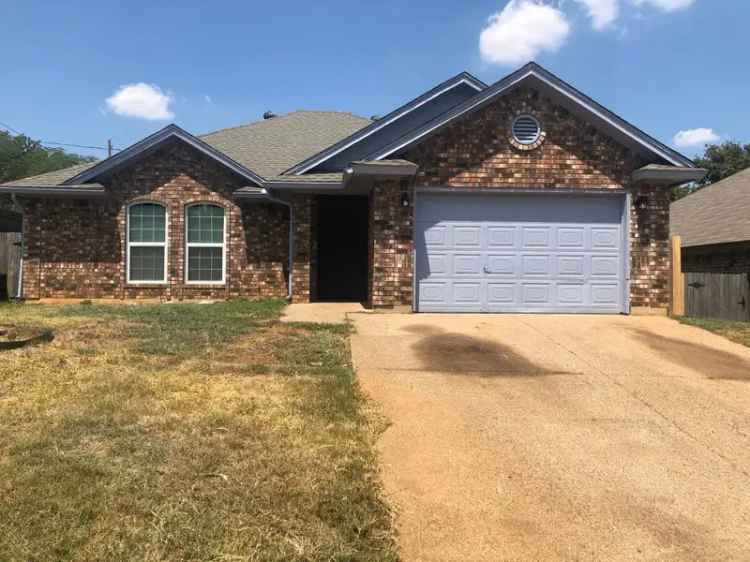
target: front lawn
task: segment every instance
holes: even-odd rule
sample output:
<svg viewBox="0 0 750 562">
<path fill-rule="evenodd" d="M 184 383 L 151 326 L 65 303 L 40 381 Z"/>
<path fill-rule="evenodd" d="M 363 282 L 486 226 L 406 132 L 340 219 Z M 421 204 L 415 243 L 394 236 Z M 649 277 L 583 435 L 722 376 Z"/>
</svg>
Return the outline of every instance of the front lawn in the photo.
<svg viewBox="0 0 750 562">
<path fill-rule="evenodd" d="M 23 350 L 0 352 L 0 560 L 198 560 L 202 561 L 257 560 L 395 560 L 390 512 L 381 498 L 372 445 L 381 424 L 359 392 L 351 365 L 346 326 L 286 325 L 277 323 L 283 301 L 237 301 L 225 303 L 122 306 L 77 305 L 73 306 L 0 305 L 0 325 L 54 327 L 57 336 L 53 343 Z"/>
<path fill-rule="evenodd" d="M 730 340 L 744 345 L 750 347 L 750 323 L 744 322 L 735 322 L 715 319 L 711 319 L 690 317 L 680 317 L 680 322 L 705 329 L 723 336 Z"/>
</svg>

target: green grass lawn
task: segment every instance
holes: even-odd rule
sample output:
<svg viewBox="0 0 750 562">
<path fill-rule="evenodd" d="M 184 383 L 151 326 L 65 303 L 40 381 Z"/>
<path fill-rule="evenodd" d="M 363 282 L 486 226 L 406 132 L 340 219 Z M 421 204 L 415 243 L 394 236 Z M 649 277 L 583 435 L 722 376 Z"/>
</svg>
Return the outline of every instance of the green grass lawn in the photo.
<svg viewBox="0 0 750 562">
<path fill-rule="evenodd" d="M 73 305 L 69 306 L 0 305 L 0 325 L 51 327 L 57 332 L 53 343 L 23 350 L 0 352 L 0 560 L 192 560 L 209 561 L 396 560 L 390 510 L 381 498 L 373 445 L 383 424 L 360 394 L 351 365 L 347 326 L 287 325 L 277 323 L 283 301 L 236 301 L 227 303 L 120 306 Z"/>
<path fill-rule="evenodd" d="M 744 322 L 735 322 L 715 319 L 711 319 L 687 317 L 680 317 L 680 322 L 705 329 L 723 336 L 735 342 L 750 347 L 750 323 Z"/>
</svg>

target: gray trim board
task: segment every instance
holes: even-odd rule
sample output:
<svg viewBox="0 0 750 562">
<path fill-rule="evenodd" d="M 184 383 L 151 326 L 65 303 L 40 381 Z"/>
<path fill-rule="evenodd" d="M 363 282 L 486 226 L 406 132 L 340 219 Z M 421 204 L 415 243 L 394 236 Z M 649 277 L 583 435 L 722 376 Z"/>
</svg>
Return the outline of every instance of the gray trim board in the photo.
<svg viewBox="0 0 750 562">
<path fill-rule="evenodd" d="M 215 149 L 200 139 L 185 131 L 176 125 L 171 124 L 134 144 L 124 150 L 65 181 L 62 185 L 81 184 L 91 181 L 156 147 L 160 144 L 172 138 L 176 138 L 188 144 L 199 151 L 228 168 L 240 176 L 259 186 L 263 185 L 263 178 L 240 164 L 223 153 Z"/>
<path fill-rule="evenodd" d="M 462 84 L 466 84 L 480 92 L 489 86 L 466 71 L 462 72 L 435 87 L 362 129 L 283 172 L 283 174 L 296 175 L 301 175 L 339 153 L 387 126 L 448 91 Z"/>
<path fill-rule="evenodd" d="M 535 79 L 571 101 L 644 148 L 668 162 L 677 166 L 696 168 L 691 160 L 660 142 L 631 124 L 548 71 L 536 63 L 528 64 L 489 87 L 470 99 L 376 153 L 367 155 L 367 159 L 379 160 L 404 151 L 426 137 L 431 136 L 457 119 L 480 109 L 511 88 L 526 80 Z"/>
<path fill-rule="evenodd" d="M 6 193 L 9 194 L 44 197 L 48 196 L 53 197 L 100 197 L 106 195 L 106 189 L 102 186 L 98 184 L 87 184 L 83 185 L 75 185 L 55 187 L 43 186 L 36 187 L 32 186 L 0 186 L 0 194 Z"/>
</svg>

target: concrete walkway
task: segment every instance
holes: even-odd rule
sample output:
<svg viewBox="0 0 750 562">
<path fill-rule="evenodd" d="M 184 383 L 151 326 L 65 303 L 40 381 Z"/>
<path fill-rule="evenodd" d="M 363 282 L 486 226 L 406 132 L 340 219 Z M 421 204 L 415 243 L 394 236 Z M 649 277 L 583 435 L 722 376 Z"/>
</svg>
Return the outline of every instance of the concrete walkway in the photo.
<svg viewBox="0 0 750 562">
<path fill-rule="evenodd" d="M 347 314 L 354 313 L 363 313 L 368 311 L 359 303 L 329 303 L 312 303 L 292 304 L 287 307 L 282 315 L 281 322 L 288 322 L 317 323 L 330 324 L 343 323 L 347 321 Z"/>
<path fill-rule="evenodd" d="M 354 315 L 353 355 L 362 386 L 392 422 L 379 442 L 386 495 L 396 508 L 404 561 L 586 560 L 591 561 L 750 561 L 750 350 L 702 330 L 657 317 L 577 316 Z"/>
</svg>

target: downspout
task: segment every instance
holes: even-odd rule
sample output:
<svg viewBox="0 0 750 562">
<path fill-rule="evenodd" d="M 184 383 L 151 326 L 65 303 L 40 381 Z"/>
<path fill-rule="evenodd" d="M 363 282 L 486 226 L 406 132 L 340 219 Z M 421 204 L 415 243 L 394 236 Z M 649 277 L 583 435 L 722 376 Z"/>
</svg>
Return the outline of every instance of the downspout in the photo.
<svg viewBox="0 0 750 562">
<path fill-rule="evenodd" d="M 24 218 L 23 208 L 18 201 L 15 193 L 11 195 L 11 200 L 15 209 L 21 214 L 22 226 L 19 267 L 19 272 L 18 285 L 16 299 L 20 301 L 23 297 L 23 273 L 24 251 L 25 242 L 24 237 L 25 216 Z"/>
<path fill-rule="evenodd" d="M 288 290 L 287 299 L 291 301 L 293 297 L 293 280 L 294 258 L 294 226 L 294 211 L 292 203 L 281 199 L 276 198 L 270 195 L 267 190 L 263 190 L 266 192 L 266 197 L 269 201 L 283 205 L 287 207 L 289 211 L 289 229 L 288 252 Z"/>
</svg>

